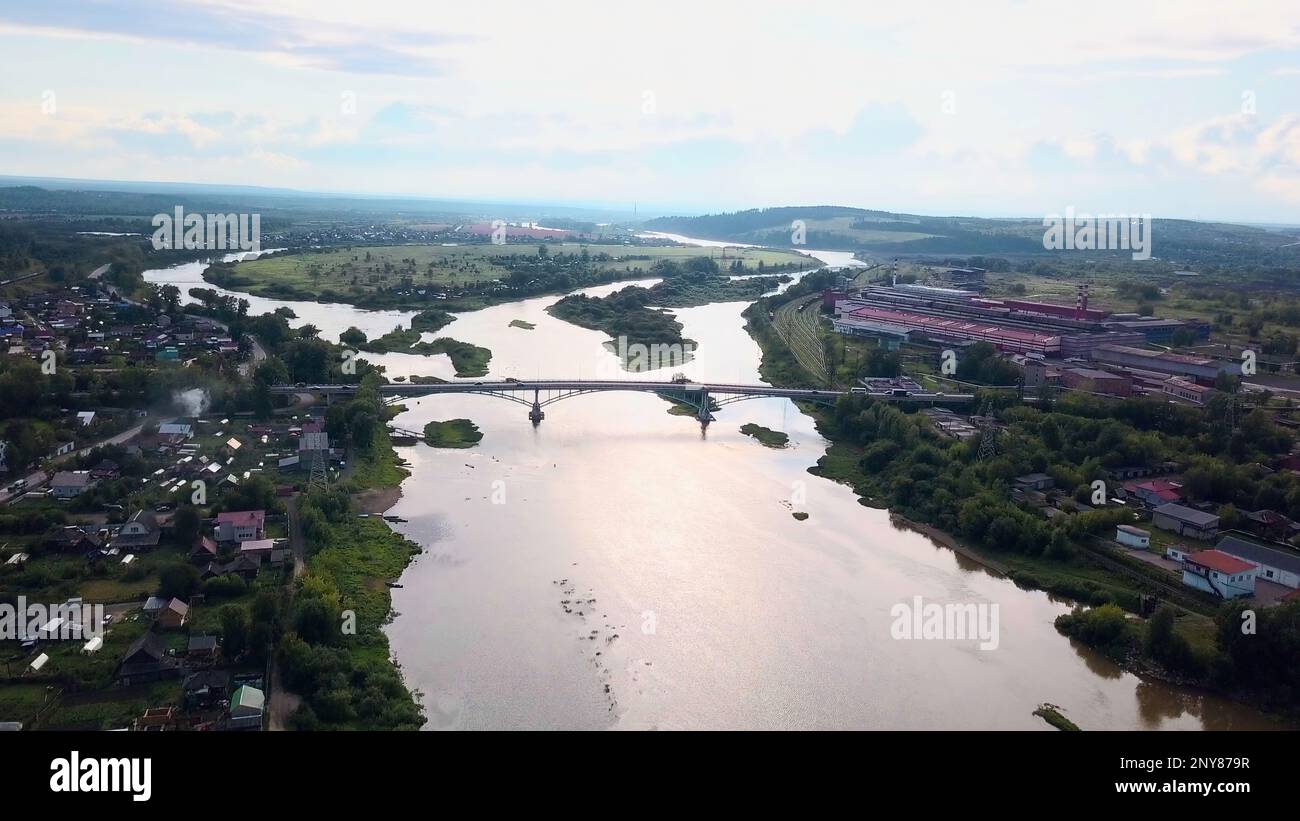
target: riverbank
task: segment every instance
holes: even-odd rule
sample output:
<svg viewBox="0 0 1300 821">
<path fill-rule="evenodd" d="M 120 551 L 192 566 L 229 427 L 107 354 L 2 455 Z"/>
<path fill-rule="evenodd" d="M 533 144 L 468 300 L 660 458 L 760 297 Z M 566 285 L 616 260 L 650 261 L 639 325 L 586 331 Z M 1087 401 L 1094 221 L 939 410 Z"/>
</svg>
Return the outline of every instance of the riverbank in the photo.
<svg viewBox="0 0 1300 821">
<path fill-rule="evenodd" d="M 1090 547 L 1097 528 L 1114 527 L 1107 511 L 1077 514 L 1055 526 L 1043 526 L 1040 516 L 1007 507 L 1005 488 L 988 484 L 996 476 L 972 471 L 970 455 L 961 445 L 935 438 L 924 423 L 894 407 L 854 397 L 832 409 L 804 407 L 831 446 L 809 472 L 850 487 L 863 505 L 890 510 L 893 524 L 911 530 L 1028 590 L 1039 590 L 1094 608 L 1055 621 L 1057 631 L 1108 656 L 1118 667 L 1140 678 L 1213 694 L 1265 713 L 1277 708 L 1279 692 L 1285 690 L 1285 675 L 1268 676 L 1268 671 L 1248 674 L 1234 668 L 1261 657 L 1286 655 L 1284 648 L 1235 654 L 1222 610 L 1203 609 L 1171 592 L 1153 617 L 1149 605 L 1151 587 L 1136 573 L 1124 573 Z M 1092 641 L 1087 631 L 1068 629 L 1080 613 L 1092 614 L 1100 611 L 1118 614 L 1114 621 L 1127 636 L 1124 652 L 1112 652 L 1105 642 Z M 776 334 L 757 327 L 768 315 L 762 308 L 747 310 L 748 328 L 768 361 L 770 352 L 780 367 L 764 369 L 765 377 L 783 372 L 791 358 Z M 1146 647 L 1147 624 L 1166 618 L 1166 645 L 1175 649 L 1157 657 L 1137 650 Z M 946 487 L 936 477 L 958 473 L 967 464 L 961 489 Z M 1256 696 L 1232 682 L 1276 681 Z M 958 533 L 933 521 L 924 521 L 910 511 L 951 523 Z M 982 533 L 983 547 L 958 536 Z M 1150 616 L 1148 621 L 1124 614 L 1125 610 Z M 1287 634 L 1289 628 L 1280 625 L 1272 634 Z M 990 543 L 1007 548 L 993 552 Z M 1258 618 L 1271 618 L 1266 610 Z"/>
</svg>

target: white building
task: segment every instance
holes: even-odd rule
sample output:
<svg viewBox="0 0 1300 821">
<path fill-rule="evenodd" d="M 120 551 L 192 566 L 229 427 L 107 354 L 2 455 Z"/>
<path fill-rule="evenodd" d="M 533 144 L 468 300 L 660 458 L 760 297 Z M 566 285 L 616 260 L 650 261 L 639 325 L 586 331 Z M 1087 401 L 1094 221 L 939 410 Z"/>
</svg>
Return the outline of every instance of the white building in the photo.
<svg viewBox="0 0 1300 821">
<path fill-rule="evenodd" d="M 1150 532 L 1130 525 L 1117 525 L 1115 540 L 1121 544 L 1131 547 L 1143 549 L 1149 548 L 1150 544 Z"/>
<path fill-rule="evenodd" d="M 1183 563 L 1182 581 L 1186 585 L 1225 599 L 1253 596 L 1255 588 L 1257 565 L 1219 551 L 1211 549 L 1185 555 Z"/>
<path fill-rule="evenodd" d="M 1282 546 L 1272 547 L 1232 535 L 1225 535 L 1215 547 L 1218 551 L 1258 566 L 1257 578 L 1283 585 L 1295 589 L 1300 587 L 1300 553 Z"/>
</svg>

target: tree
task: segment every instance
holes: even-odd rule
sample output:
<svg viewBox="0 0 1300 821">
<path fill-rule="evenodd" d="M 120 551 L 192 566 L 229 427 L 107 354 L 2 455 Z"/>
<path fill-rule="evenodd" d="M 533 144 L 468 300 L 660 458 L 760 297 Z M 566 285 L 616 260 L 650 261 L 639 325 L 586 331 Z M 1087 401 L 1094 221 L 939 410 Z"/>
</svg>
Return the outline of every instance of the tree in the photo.
<svg viewBox="0 0 1300 821">
<path fill-rule="evenodd" d="M 200 583 L 200 575 L 197 569 L 191 565 L 182 563 L 174 563 L 163 568 L 159 575 L 159 584 L 158 593 L 161 597 L 170 598 L 188 599 L 198 588 Z"/>
<path fill-rule="evenodd" d="M 178 542 L 183 545 L 190 545 L 199 534 L 201 529 L 201 517 L 197 508 L 192 505 L 182 505 L 177 509 L 172 522 L 173 531 Z"/>
<path fill-rule="evenodd" d="M 223 652 L 227 658 L 233 659 L 243 653 L 247 646 L 247 619 L 243 609 L 233 605 L 227 605 L 222 608 L 220 612 Z"/>
</svg>

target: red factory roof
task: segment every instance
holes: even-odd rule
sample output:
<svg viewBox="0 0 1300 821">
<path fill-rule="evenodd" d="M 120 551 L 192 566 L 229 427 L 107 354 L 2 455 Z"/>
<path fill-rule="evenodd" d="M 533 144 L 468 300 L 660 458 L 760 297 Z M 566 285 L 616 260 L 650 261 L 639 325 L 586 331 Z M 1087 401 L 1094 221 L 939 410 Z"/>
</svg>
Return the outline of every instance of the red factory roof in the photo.
<svg viewBox="0 0 1300 821">
<path fill-rule="evenodd" d="M 863 307 L 850 312 L 851 316 L 910 325 L 925 329 L 975 335 L 996 335 L 1005 339 L 1037 344 L 1046 344 L 1059 343 L 1060 336 L 1042 334 L 984 323 L 937 317 L 871 307 Z"/>
<path fill-rule="evenodd" d="M 1246 571 L 1257 568 L 1255 564 L 1247 562 L 1225 553 L 1211 549 L 1188 555 L 1186 561 L 1195 564 L 1229 575 Z"/>
</svg>

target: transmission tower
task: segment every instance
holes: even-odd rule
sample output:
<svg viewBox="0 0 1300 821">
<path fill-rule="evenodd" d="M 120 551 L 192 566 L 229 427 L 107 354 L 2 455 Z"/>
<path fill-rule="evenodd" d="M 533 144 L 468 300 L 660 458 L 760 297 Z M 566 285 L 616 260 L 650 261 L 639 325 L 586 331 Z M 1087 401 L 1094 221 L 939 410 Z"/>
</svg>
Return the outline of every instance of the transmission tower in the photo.
<svg viewBox="0 0 1300 821">
<path fill-rule="evenodd" d="M 325 451 L 319 449 L 315 449 L 311 452 L 312 459 L 309 482 L 309 490 L 324 489 L 328 483 L 328 479 L 326 467 Z"/>
<path fill-rule="evenodd" d="M 996 447 L 997 429 L 994 423 L 990 406 L 986 403 L 981 412 L 978 427 L 980 434 L 980 444 L 977 454 L 977 459 L 981 461 L 993 458 L 997 451 Z"/>
</svg>

